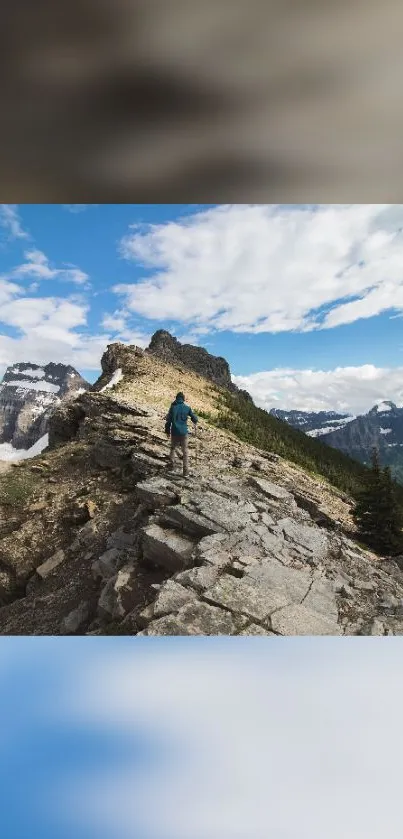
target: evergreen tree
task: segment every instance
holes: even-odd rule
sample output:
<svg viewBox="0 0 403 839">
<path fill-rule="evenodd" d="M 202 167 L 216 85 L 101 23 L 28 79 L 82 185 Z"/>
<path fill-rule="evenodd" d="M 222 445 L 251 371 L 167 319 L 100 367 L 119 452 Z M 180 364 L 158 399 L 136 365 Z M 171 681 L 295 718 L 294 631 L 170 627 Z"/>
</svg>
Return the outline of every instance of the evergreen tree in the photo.
<svg viewBox="0 0 403 839">
<path fill-rule="evenodd" d="M 367 480 L 359 496 L 354 512 L 354 519 L 357 525 L 361 539 L 370 547 L 381 554 L 394 555 L 403 552 L 403 519 L 402 510 L 396 498 L 395 485 L 392 479 L 390 468 L 386 467 L 382 470 L 380 466 L 378 452 L 375 448 L 372 453 L 372 467 L 369 471 Z"/>
</svg>

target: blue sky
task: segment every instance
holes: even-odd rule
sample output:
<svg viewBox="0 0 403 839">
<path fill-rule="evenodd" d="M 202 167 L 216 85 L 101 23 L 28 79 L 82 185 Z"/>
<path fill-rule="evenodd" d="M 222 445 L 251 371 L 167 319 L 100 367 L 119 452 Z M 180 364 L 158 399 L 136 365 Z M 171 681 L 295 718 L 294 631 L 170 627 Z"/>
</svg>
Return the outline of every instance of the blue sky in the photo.
<svg viewBox="0 0 403 839">
<path fill-rule="evenodd" d="M 188 839 L 265 839 L 269 835 L 289 839 L 297 837 L 337 839 L 342 835 L 352 839 L 401 839 L 400 789 L 403 766 L 401 712 L 403 693 L 400 638 L 350 638 L 341 643 L 335 638 L 277 638 L 268 644 L 262 639 L 195 639 L 71 638 L 0 638 L 0 767 L 2 802 L 2 835 L 8 839 Z"/>
<path fill-rule="evenodd" d="M 336 409 L 359 413 L 386 397 L 403 405 L 403 273 L 403 205 L 0 205 L 0 373 L 16 360 L 43 363 L 51 360 L 71 363 L 91 382 L 98 376 L 103 348 L 114 340 L 146 346 L 155 329 L 166 328 L 181 340 L 200 344 L 229 361 L 235 381 L 250 390 L 257 403 L 266 408 Z"/>
</svg>

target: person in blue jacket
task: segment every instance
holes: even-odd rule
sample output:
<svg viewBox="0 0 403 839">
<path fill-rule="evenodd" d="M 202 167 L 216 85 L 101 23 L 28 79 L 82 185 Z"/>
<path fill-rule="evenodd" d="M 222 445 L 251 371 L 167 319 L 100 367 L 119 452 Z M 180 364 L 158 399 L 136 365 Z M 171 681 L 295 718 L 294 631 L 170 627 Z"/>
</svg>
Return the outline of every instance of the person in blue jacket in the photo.
<svg viewBox="0 0 403 839">
<path fill-rule="evenodd" d="M 168 413 L 166 417 L 165 430 L 166 435 L 171 438 L 170 460 L 170 468 L 174 470 L 174 463 L 175 451 L 178 446 L 181 446 L 183 457 L 183 476 L 187 478 L 189 473 L 188 464 L 188 427 L 187 423 L 189 418 L 196 427 L 199 418 L 185 402 L 185 395 L 180 391 L 171 405 Z"/>
</svg>

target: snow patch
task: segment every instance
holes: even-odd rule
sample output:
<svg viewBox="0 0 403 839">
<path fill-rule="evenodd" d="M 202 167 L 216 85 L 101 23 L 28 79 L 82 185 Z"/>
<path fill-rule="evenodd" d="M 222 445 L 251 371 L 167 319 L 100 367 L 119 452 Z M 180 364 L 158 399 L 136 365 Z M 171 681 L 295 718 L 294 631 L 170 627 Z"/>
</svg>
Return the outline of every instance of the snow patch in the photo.
<svg viewBox="0 0 403 839">
<path fill-rule="evenodd" d="M 30 449 L 16 449 L 9 443 L 0 444 L 0 460 L 5 461 L 17 461 L 34 457 L 42 452 L 49 444 L 49 434 L 45 433 Z"/>
<path fill-rule="evenodd" d="M 307 432 L 306 432 L 308 436 L 315 437 L 323 435 L 339 429 L 339 426 L 335 425 L 331 426 L 322 427 L 318 429 L 314 429 Z"/>
<path fill-rule="evenodd" d="M 31 376 L 31 377 L 40 379 L 44 378 L 46 374 L 43 368 L 28 368 L 24 370 L 13 368 L 9 372 L 14 374 L 18 374 L 26 376 Z"/>
<path fill-rule="evenodd" d="M 4 383 L 7 386 L 13 387 L 17 387 L 26 390 L 32 390 L 53 393 L 57 393 L 61 390 L 59 385 L 55 385 L 49 382 L 45 381 L 28 382 L 23 380 L 12 380 Z"/>
<path fill-rule="evenodd" d="M 123 369 L 119 368 L 114 372 L 110 381 L 104 387 L 100 389 L 100 392 L 102 392 L 109 388 L 113 387 L 115 385 L 120 381 L 121 381 L 123 377 L 122 370 Z"/>
<path fill-rule="evenodd" d="M 390 403 L 386 402 L 381 402 L 376 406 L 379 413 L 380 412 L 384 412 L 391 411 L 392 408 L 391 407 Z"/>
<path fill-rule="evenodd" d="M 390 428 L 380 428 L 379 431 L 379 433 L 384 435 L 392 432 L 392 429 Z"/>
</svg>

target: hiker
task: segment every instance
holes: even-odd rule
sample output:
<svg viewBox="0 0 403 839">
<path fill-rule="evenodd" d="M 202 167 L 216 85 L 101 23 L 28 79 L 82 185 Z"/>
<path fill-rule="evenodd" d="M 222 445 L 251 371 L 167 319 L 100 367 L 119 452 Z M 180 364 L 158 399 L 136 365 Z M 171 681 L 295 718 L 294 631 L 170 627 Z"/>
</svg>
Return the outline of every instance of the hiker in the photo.
<svg viewBox="0 0 403 839">
<path fill-rule="evenodd" d="M 170 462 L 170 469 L 174 470 L 174 460 L 176 447 L 181 445 L 183 456 L 183 477 L 188 477 L 188 427 L 187 422 L 189 417 L 195 426 L 199 419 L 185 402 L 185 397 L 183 393 L 179 392 L 176 397 L 175 401 L 172 403 L 166 418 L 165 432 L 171 439 L 171 447 L 169 460 Z"/>
</svg>

